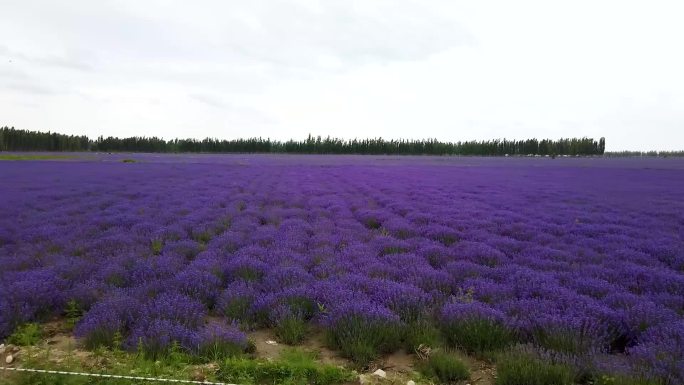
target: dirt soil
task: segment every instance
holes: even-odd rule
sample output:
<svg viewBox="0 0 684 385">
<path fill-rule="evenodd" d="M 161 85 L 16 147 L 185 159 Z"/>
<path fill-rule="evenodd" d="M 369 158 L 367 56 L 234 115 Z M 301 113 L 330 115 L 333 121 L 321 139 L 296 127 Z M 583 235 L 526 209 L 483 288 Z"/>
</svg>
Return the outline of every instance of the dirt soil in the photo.
<svg viewBox="0 0 684 385">
<path fill-rule="evenodd" d="M 5 353 L 0 354 L 0 365 L 11 367 L 22 367 L 28 357 L 48 357 L 49 361 L 59 365 L 76 360 L 86 367 L 96 370 L 108 366 L 106 362 L 98 362 L 104 358 L 100 357 L 82 348 L 63 321 L 54 321 L 43 324 L 44 340 L 34 346 L 26 347 L 19 347 L 8 345 Z M 409 380 L 413 380 L 420 384 L 414 369 L 417 357 L 403 352 L 396 352 L 377 361 L 361 372 L 360 382 L 372 385 L 378 384 L 405 385 Z M 347 367 L 353 367 L 350 361 L 339 356 L 335 351 L 328 349 L 325 343 L 323 331 L 314 331 L 298 348 L 316 353 L 319 361 L 323 363 Z M 289 346 L 279 343 L 272 330 L 263 329 L 247 333 L 254 342 L 256 347 L 256 357 L 271 360 L 277 359 L 280 353 Z M 471 370 L 471 379 L 460 384 L 481 385 L 493 385 L 496 377 L 495 370 L 491 364 L 463 354 L 462 358 Z M 197 365 L 192 370 L 199 372 L 215 369 L 215 365 Z M 371 375 L 377 369 L 381 369 L 386 372 L 386 379 Z M 4 371 L 0 371 L 0 383 L 4 383 L 11 373 Z M 5 364 L 5 359 L 8 354 L 12 354 L 15 359 L 11 364 Z M 198 374 L 198 379 L 203 375 Z"/>
<path fill-rule="evenodd" d="M 414 355 L 410 355 L 402 351 L 398 351 L 382 358 L 361 373 L 369 383 L 406 385 L 409 380 L 415 380 L 415 365 L 418 358 Z M 339 356 L 335 351 L 331 350 L 326 346 L 323 332 L 315 331 L 297 347 L 307 351 L 316 352 L 319 360 L 323 363 L 349 367 L 353 367 L 352 363 L 348 360 Z M 249 337 L 255 342 L 258 357 L 268 359 L 276 359 L 282 350 L 288 347 L 288 345 L 280 344 L 272 330 L 263 329 L 248 333 Z M 492 364 L 464 354 L 459 355 L 471 370 L 471 379 L 461 384 L 480 385 L 494 385 L 496 377 L 496 371 Z M 386 372 L 388 378 L 384 379 L 369 375 L 379 368 Z"/>
</svg>

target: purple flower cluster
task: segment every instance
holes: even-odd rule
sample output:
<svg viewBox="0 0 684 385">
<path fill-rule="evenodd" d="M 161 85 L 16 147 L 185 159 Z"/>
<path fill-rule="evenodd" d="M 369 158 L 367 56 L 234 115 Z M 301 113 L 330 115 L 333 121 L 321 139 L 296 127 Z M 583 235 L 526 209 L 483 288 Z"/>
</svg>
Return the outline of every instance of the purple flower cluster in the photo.
<svg viewBox="0 0 684 385">
<path fill-rule="evenodd" d="M 131 349 L 140 349 L 149 357 L 153 359 L 164 354 L 175 344 L 180 348 L 186 351 L 191 352 L 195 350 L 200 344 L 199 336 L 197 331 L 187 326 L 167 319 L 148 318 L 144 318 L 137 323 L 128 336 L 126 346 Z"/>
<path fill-rule="evenodd" d="M 244 347 L 238 327 L 273 327 L 292 319 L 324 326 L 343 352 L 369 356 L 395 348 L 389 338 L 401 338 L 397 328 L 427 322 L 440 329 L 451 343 L 475 350 L 492 347 L 482 332 L 493 326 L 511 343 L 522 342 L 567 355 L 587 353 L 625 357 L 631 366 L 663 378 L 681 380 L 681 370 L 674 364 L 657 364 L 657 358 L 665 354 L 682 357 L 675 342 L 681 334 L 684 309 L 684 165 L 680 159 L 531 159 L 274 156 L 137 155 L 137 163 L 121 163 L 117 157 L 103 155 L 93 160 L 60 162 L 32 161 L 0 163 L 0 338 L 9 335 L 19 324 L 61 315 L 71 300 L 86 312 L 74 332 L 91 346 L 115 344 L 134 349 L 140 344 L 154 354 L 174 344 L 194 353 L 213 345 L 214 354 L 228 351 L 226 345 Z M 385 336 L 368 345 L 358 344 L 365 326 Z M 225 318 L 223 326 L 207 324 L 208 319 Z"/>
<path fill-rule="evenodd" d="M 658 327 L 650 328 L 643 336 L 640 344 L 630 349 L 629 353 L 633 360 L 636 370 L 645 372 L 646 376 L 666 379 L 667 383 L 675 384 L 684 383 L 684 321 L 680 320 L 679 321 L 660 325 Z"/>
<path fill-rule="evenodd" d="M 84 340 L 87 347 L 94 348 L 100 346 L 114 346 L 117 338 L 121 338 L 130 331 L 141 315 L 142 303 L 134 296 L 128 295 L 128 293 L 117 291 L 102 299 L 92 306 L 88 312 L 76 326 L 74 331 L 76 335 Z"/>
<path fill-rule="evenodd" d="M 213 359 L 220 359 L 246 351 L 250 349 L 249 342 L 245 334 L 241 331 L 237 325 L 214 321 L 207 324 L 199 331 L 198 338 L 197 353 L 203 356 Z"/>
</svg>

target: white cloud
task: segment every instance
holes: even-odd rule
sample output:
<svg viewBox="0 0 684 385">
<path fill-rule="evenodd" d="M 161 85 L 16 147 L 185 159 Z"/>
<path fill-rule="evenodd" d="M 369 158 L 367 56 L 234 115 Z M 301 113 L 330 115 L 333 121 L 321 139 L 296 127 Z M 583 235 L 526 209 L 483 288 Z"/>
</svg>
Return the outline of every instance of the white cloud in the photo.
<svg viewBox="0 0 684 385">
<path fill-rule="evenodd" d="M 152 1 L 71 1 L 64 3 L 31 0 L 0 3 L 0 123 L 23 128 L 56 130 L 87 135 L 153 135 L 165 137 L 242 137 L 255 135 L 283 139 L 304 137 L 309 133 L 350 138 L 372 136 L 417 138 L 434 137 L 445 140 L 541 137 L 606 136 L 609 149 L 684 149 L 684 53 L 678 47 L 684 28 L 678 17 L 683 9 L 677 1 L 579 1 L 563 3 L 543 1 L 480 1 L 476 2 L 385 0 L 363 1 Z"/>
</svg>

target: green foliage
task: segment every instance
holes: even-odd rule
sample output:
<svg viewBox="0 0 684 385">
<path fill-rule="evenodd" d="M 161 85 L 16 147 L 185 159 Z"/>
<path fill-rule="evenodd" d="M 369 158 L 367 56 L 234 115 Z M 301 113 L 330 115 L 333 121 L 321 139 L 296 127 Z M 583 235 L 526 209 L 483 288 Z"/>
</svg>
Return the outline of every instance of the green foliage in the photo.
<svg viewBox="0 0 684 385">
<path fill-rule="evenodd" d="M 257 281 L 261 279 L 263 275 L 263 272 L 249 267 L 239 267 L 235 272 L 235 276 L 242 279 L 246 281 Z"/>
<path fill-rule="evenodd" d="M 153 239 L 151 242 L 151 250 L 154 255 L 158 255 L 160 254 L 163 247 L 163 240 L 159 239 Z"/>
<path fill-rule="evenodd" d="M 193 239 L 198 242 L 202 244 L 206 244 L 207 243 L 211 240 L 212 236 L 211 232 L 207 231 L 203 231 L 193 235 Z"/>
<path fill-rule="evenodd" d="M 310 320 L 319 310 L 319 304 L 312 300 L 308 298 L 297 296 L 288 297 L 285 302 L 289 308 L 293 313 L 300 314 L 304 320 Z"/>
<path fill-rule="evenodd" d="M 169 354 L 156 360 L 149 360 L 141 354 L 132 354 L 123 352 L 119 350 L 109 350 L 101 348 L 93 350 L 94 359 L 98 362 L 98 372 L 131 376 L 154 377 L 190 380 L 195 369 L 192 365 L 191 358 L 179 351 L 173 351 Z M 64 375 L 31 373 L 16 373 L 8 379 L 7 385 L 132 385 L 131 380 Z M 58 363 L 50 359 L 51 351 L 47 350 L 37 356 L 27 355 L 24 359 L 24 365 L 32 368 L 76 372 L 94 372 L 92 364 L 76 357 L 69 351 L 65 358 Z M 153 384 L 159 382 L 142 382 L 136 381 L 135 384 Z M 210 375 L 207 380 L 215 380 Z M 7 383 L 0 380 L 2 384 Z"/>
<path fill-rule="evenodd" d="M 98 328 L 84 336 L 83 341 L 84 346 L 89 350 L 94 350 L 102 347 L 109 348 L 116 348 L 117 344 L 117 335 L 120 339 L 121 333 L 117 330 L 106 328 Z"/>
<path fill-rule="evenodd" d="M 684 151 L 652 151 L 616 151 L 604 152 L 604 156 L 609 157 L 642 157 L 646 156 L 653 157 L 684 157 Z"/>
<path fill-rule="evenodd" d="M 227 358 L 240 356 L 243 352 L 242 347 L 228 342 L 217 342 L 210 344 L 205 345 L 200 348 L 198 356 L 200 357 L 202 361 L 219 361 L 223 360 Z"/>
<path fill-rule="evenodd" d="M 58 155 L 46 155 L 28 154 L 24 155 L 14 154 L 0 154 L 0 160 L 16 161 L 29 160 L 52 160 L 67 159 L 76 158 L 72 156 Z"/>
<path fill-rule="evenodd" d="M 422 375 L 443 384 L 454 383 L 459 381 L 468 379 L 470 376 L 467 366 L 456 356 L 454 354 L 442 351 L 439 351 L 432 354 L 425 360 L 419 362 L 418 369 Z"/>
<path fill-rule="evenodd" d="M 556 364 L 545 362 L 536 357 L 515 351 L 512 351 L 500 356 L 497 360 L 497 376 L 496 385 L 572 385 L 574 377 L 573 371 L 569 366 L 561 364 Z"/>
<path fill-rule="evenodd" d="M 105 278 L 105 282 L 110 285 L 117 287 L 123 287 L 126 285 L 126 281 L 123 275 L 119 273 L 113 273 Z"/>
<path fill-rule="evenodd" d="M 120 162 L 127 163 L 135 163 L 138 162 L 134 159 L 124 159 Z"/>
<path fill-rule="evenodd" d="M 121 351 L 121 350 L 123 346 L 123 336 L 121 332 L 117 330 L 113 335 L 111 348 L 115 351 Z"/>
<path fill-rule="evenodd" d="M 443 331 L 447 344 L 452 347 L 462 348 L 469 352 L 480 354 L 503 349 L 515 342 L 514 335 L 504 326 L 498 323 L 492 321 L 481 319 L 472 319 L 459 322 L 452 322 L 443 325 Z"/>
<path fill-rule="evenodd" d="M 246 325 L 250 325 L 255 321 L 253 316 L 250 312 L 251 300 L 248 298 L 234 298 L 228 303 L 220 309 L 227 318 L 233 320 L 237 320 Z"/>
<path fill-rule="evenodd" d="M 80 307 L 77 301 L 72 299 L 67 302 L 67 306 L 64 312 L 65 314 L 67 326 L 72 329 L 79 320 L 83 314 L 83 310 Z"/>
<path fill-rule="evenodd" d="M 661 381 L 650 379 L 630 377 L 620 376 L 601 375 L 593 381 L 593 385 L 665 385 L 665 383 Z"/>
<path fill-rule="evenodd" d="M 12 127 L 0 127 L 0 151 L 86 151 L 90 149 L 91 140 L 85 136 L 79 136 L 65 135 L 54 133 L 23 130 L 19 130 Z"/>
<path fill-rule="evenodd" d="M 275 327 L 275 333 L 279 340 L 285 344 L 294 345 L 301 343 L 304 339 L 307 330 L 306 323 L 302 318 L 294 314 L 292 314 L 279 320 Z"/>
<path fill-rule="evenodd" d="M 139 340 L 136 351 L 136 355 L 141 358 L 154 361 L 159 360 L 174 363 L 204 363 L 214 361 L 220 361 L 229 358 L 241 356 L 245 353 L 252 353 L 256 350 L 253 341 L 249 341 L 247 349 L 230 342 L 218 341 L 203 344 L 198 347 L 198 351 L 191 353 L 181 347 L 177 341 L 173 341 L 170 346 L 162 346 L 151 344 L 144 344 Z M 122 337 L 120 333 L 116 332 L 113 338 L 113 342 L 112 351 L 121 351 L 121 345 Z"/>
<path fill-rule="evenodd" d="M 595 343 L 594 339 L 591 335 L 563 330 L 545 330 L 541 329 L 533 332 L 533 338 L 536 344 L 545 348 L 551 350 L 579 355 L 585 353 L 591 348 L 593 343 Z"/>
<path fill-rule="evenodd" d="M 391 323 L 379 321 L 367 320 L 358 316 L 353 316 L 339 321 L 327 330 L 326 337 L 329 345 L 333 348 L 339 350 L 342 356 L 350 359 L 356 364 L 363 367 L 367 365 L 381 354 L 393 352 L 401 346 L 401 331 L 399 326 Z"/>
<path fill-rule="evenodd" d="M 289 347 L 282 350 L 279 354 L 279 359 L 285 362 L 294 363 L 305 363 L 314 361 L 318 358 L 318 354 L 313 351 L 309 351 L 299 348 Z"/>
<path fill-rule="evenodd" d="M 440 338 L 439 330 L 427 320 L 420 320 L 408 323 L 403 327 L 402 334 L 402 338 L 404 349 L 408 354 L 415 352 L 418 347 L 422 345 L 429 347 L 434 347 L 438 345 Z"/>
<path fill-rule="evenodd" d="M 176 365 L 185 364 L 189 363 L 193 358 L 187 355 L 176 341 L 174 341 L 164 357 L 167 362 Z"/>
<path fill-rule="evenodd" d="M 172 354 L 169 353 L 179 349 L 177 341 L 173 341 L 170 346 L 163 346 L 155 341 L 149 341 L 143 344 L 142 339 L 139 339 L 137 347 L 137 354 L 149 360 L 159 360 L 168 356 Z"/>
<path fill-rule="evenodd" d="M 215 223 L 213 227 L 214 233 L 218 234 L 222 233 L 228 229 L 230 228 L 232 221 L 232 216 L 228 215 L 221 218 L 217 221 Z M 225 207 L 225 203 L 222 203 L 222 206 Z"/>
<path fill-rule="evenodd" d="M 8 338 L 8 342 L 14 344 L 22 346 L 29 346 L 37 344 L 41 339 L 43 335 L 42 329 L 40 325 L 36 323 L 27 323 L 18 327 Z"/>
<path fill-rule="evenodd" d="M 372 229 L 379 229 L 381 226 L 381 224 L 377 219 L 373 218 L 369 218 L 365 220 L 364 224 L 367 228 Z"/>
<path fill-rule="evenodd" d="M 10 378 L 8 384 L 15 385 L 92 385 L 123 385 L 126 383 L 122 380 L 102 379 L 90 379 L 86 377 L 33 373 L 19 373 L 21 374 L 16 374 L 14 378 Z"/>
<path fill-rule="evenodd" d="M 399 246 L 387 246 L 382 249 L 381 254 L 382 255 L 386 255 L 397 254 L 402 253 L 407 251 L 406 249 Z"/>
<path fill-rule="evenodd" d="M 359 340 L 351 340 L 340 346 L 342 356 L 350 359 L 360 367 L 366 367 L 380 355 L 381 351 L 372 343 L 366 342 Z"/>
<path fill-rule="evenodd" d="M 220 364 L 217 376 L 219 380 L 231 383 L 252 384 L 261 384 L 326 385 L 337 384 L 352 381 L 353 373 L 343 368 L 316 362 L 313 354 L 293 349 L 286 349 L 276 361 L 256 360 L 241 358 L 234 358 L 226 360 Z"/>
<path fill-rule="evenodd" d="M 438 237 L 437 240 L 446 246 L 450 246 L 457 242 L 458 240 L 459 239 L 455 236 L 451 235 L 445 235 Z"/>
<path fill-rule="evenodd" d="M 599 155 L 605 152 L 605 139 L 579 138 L 552 140 L 546 139 L 469 141 L 461 142 L 441 142 L 434 139 L 422 140 L 386 140 L 381 138 L 344 140 L 337 138 L 314 136 L 310 135 L 304 140 L 289 140 L 285 142 L 259 138 L 224 140 L 209 138 L 201 139 L 180 139 L 166 140 L 155 137 L 130 137 L 126 138 L 100 137 L 94 140 L 84 136 L 71 136 L 54 133 L 22 130 L 6 127 L 0 127 L 0 151 L 88 151 L 125 152 L 193 152 L 228 153 L 296 153 L 319 154 L 392 154 L 415 155 L 421 154 L 442 155 L 483 155 L 487 156 L 500 155 Z M 683 152 L 653 152 L 654 155 L 681 155 Z"/>
</svg>

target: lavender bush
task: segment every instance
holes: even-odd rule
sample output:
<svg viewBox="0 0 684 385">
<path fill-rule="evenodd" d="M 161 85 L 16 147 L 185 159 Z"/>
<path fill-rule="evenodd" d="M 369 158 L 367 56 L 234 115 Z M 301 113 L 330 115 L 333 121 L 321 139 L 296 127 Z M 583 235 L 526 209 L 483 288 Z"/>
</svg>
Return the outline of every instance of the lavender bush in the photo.
<svg viewBox="0 0 684 385">
<path fill-rule="evenodd" d="M 329 343 L 333 347 L 339 349 L 343 356 L 350 358 L 360 365 L 365 365 L 381 354 L 391 352 L 399 348 L 401 322 L 398 317 L 386 308 L 367 302 L 360 302 L 356 301 L 342 304 L 336 307 L 326 323 Z"/>
<path fill-rule="evenodd" d="M 250 344 L 245 334 L 234 324 L 229 324 L 214 321 L 207 324 L 198 332 L 198 343 L 196 352 L 202 357 L 206 359 L 215 361 L 238 355 L 250 349 Z"/>
<path fill-rule="evenodd" d="M 483 353 L 504 348 L 515 341 L 513 332 L 505 323 L 504 313 L 478 302 L 456 302 L 445 305 L 442 310 L 440 321 L 447 343 L 455 347 L 459 347 L 471 352 Z"/>
</svg>

